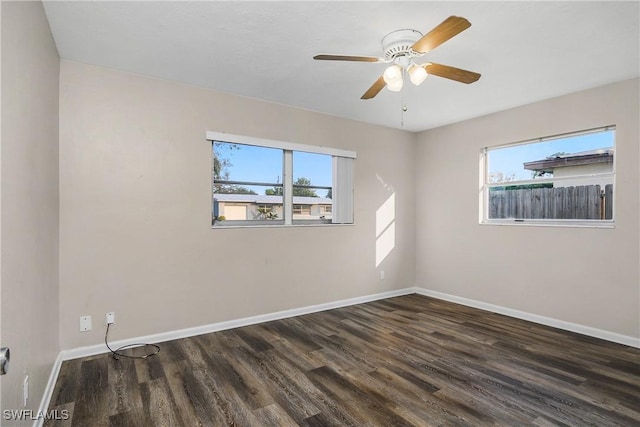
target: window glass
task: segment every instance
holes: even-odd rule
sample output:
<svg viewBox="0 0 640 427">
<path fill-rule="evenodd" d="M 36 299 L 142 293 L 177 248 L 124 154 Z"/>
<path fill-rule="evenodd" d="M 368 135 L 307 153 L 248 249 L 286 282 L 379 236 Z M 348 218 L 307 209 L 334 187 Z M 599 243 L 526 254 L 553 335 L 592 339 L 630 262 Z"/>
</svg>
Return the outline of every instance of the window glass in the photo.
<svg viewBox="0 0 640 427">
<path fill-rule="evenodd" d="M 331 210 L 326 211 L 325 206 L 331 206 L 332 202 L 332 156 L 321 154 L 293 151 L 293 220 L 331 220 Z"/>
<path fill-rule="evenodd" d="M 609 173 L 613 171 L 613 149 L 615 130 L 607 130 L 599 132 L 565 137 L 539 142 L 534 142 L 499 148 L 489 149 L 487 153 L 488 163 L 488 179 L 490 183 L 503 183 L 513 181 L 536 179 L 547 177 L 577 175 L 584 175 L 592 171 Z M 598 161 L 591 163 L 589 156 L 597 156 L 609 151 L 611 155 L 606 162 Z M 589 168 L 583 166 L 588 163 L 599 165 Z"/>
<path fill-rule="evenodd" d="M 282 150 L 265 147 L 261 147 L 216 141 L 213 145 L 213 224 L 221 224 L 225 221 L 277 221 L 283 219 L 283 206 L 282 183 L 283 159 Z"/>
<path fill-rule="evenodd" d="M 251 183 L 268 184 L 277 184 L 281 186 L 283 170 L 283 161 L 282 150 L 271 148 L 215 141 L 214 146 L 214 173 L 215 189 L 216 193 L 237 194 L 245 194 L 249 192 L 253 192 L 264 195 L 265 189 L 251 184 Z M 224 183 L 229 181 L 234 182 L 244 182 L 244 185 Z"/>
<path fill-rule="evenodd" d="M 484 177 L 483 217 L 485 222 L 495 220 L 527 221 L 545 223 L 588 223 L 613 221 L 615 127 L 608 127 L 599 129 L 504 146 L 484 149 L 485 170 Z"/>
</svg>

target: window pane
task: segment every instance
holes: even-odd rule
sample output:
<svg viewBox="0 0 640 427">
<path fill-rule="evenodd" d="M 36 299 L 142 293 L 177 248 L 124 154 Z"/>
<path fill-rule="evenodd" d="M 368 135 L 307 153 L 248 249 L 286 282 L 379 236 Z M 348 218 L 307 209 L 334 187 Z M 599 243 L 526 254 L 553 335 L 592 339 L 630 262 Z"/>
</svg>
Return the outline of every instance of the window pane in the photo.
<svg viewBox="0 0 640 427">
<path fill-rule="evenodd" d="M 330 220 L 332 208 L 332 156 L 328 155 L 301 152 L 293 151 L 293 220 Z"/>
<path fill-rule="evenodd" d="M 294 189 L 294 196 L 321 197 L 326 197 L 332 185 L 332 156 L 328 155 L 301 152 L 293 151 L 293 184 L 300 187 Z M 305 191 L 304 186 L 329 187 L 323 191 L 313 191 L 313 188 L 309 191 Z"/>
<path fill-rule="evenodd" d="M 283 152 L 279 149 L 260 147 L 215 141 L 213 145 L 214 158 L 212 175 L 213 183 L 213 203 L 212 216 L 214 225 L 224 225 L 231 221 L 274 221 L 283 219 L 282 172 Z"/>
<path fill-rule="evenodd" d="M 224 184 L 225 181 L 268 184 L 282 183 L 283 158 L 282 150 L 278 149 L 222 142 L 215 141 L 214 145 L 213 178 L 215 182 L 223 182 L 215 186 L 215 191 L 219 193 L 238 193 L 238 184 Z M 243 185 L 239 187 L 251 189 L 251 185 Z M 252 191 L 257 192 L 264 189 L 257 188 Z M 241 195 L 244 190 L 240 189 Z"/>
<path fill-rule="evenodd" d="M 615 134 L 615 129 L 580 135 L 568 136 L 547 141 L 537 142 L 494 149 L 490 149 L 487 154 L 488 172 L 487 183 L 503 183 L 514 181 L 553 177 L 560 177 L 600 173 L 611 173 L 613 169 L 613 149 Z"/>
</svg>

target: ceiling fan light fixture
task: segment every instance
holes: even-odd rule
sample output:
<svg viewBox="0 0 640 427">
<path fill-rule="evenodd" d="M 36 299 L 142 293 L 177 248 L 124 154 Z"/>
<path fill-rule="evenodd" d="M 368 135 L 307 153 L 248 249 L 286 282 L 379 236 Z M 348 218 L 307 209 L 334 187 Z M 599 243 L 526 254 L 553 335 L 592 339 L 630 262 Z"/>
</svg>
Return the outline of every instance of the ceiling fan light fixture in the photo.
<svg viewBox="0 0 640 427">
<path fill-rule="evenodd" d="M 425 68 L 414 63 L 407 68 L 410 80 L 414 85 L 418 86 L 427 78 L 428 74 L 425 69 Z"/>
<path fill-rule="evenodd" d="M 383 75 L 383 79 L 387 85 L 392 85 L 398 81 L 402 82 L 402 69 L 399 65 L 395 64 L 390 66 L 385 70 Z M 401 82 L 400 87 L 403 87 Z"/>
<path fill-rule="evenodd" d="M 457 16 L 450 16 L 425 35 L 418 31 L 410 29 L 397 30 L 386 35 L 382 40 L 382 45 L 384 54 L 384 58 L 366 56 L 320 54 L 313 57 L 316 60 L 347 61 L 378 63 L 385 63 L 390 65 L 360 98 L 364 100 L 373 99 L 385 86 L 392 91 L 398 91 L 402 90 L 405 69 L 411 82 L 417 86 L 421 84 L 429 74 L 467 84 L 477 81 L 482 76 L 478 73 L 441 64 L 429 63 L 419 65 L 413 62 L 470 27 L 471 23 L 467 19 Z"/>
<path fill-rule="evenodd" d="M 396 92 L 402 91 L 401 90 L 403 86 L 403 80 L 401 76 L 399 76 L 401 77 L 397 80 L 389 84 L 387 84 L 387 88 L 391 91 Z"/>
</svg>

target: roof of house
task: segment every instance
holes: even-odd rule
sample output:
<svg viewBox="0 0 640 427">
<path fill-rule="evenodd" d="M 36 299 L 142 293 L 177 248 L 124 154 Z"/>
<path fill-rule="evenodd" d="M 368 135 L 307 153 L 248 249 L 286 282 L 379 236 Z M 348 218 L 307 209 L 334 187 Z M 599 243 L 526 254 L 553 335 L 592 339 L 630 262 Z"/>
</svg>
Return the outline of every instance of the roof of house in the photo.
<svg viewBox="0 0 640 427">
<path fill-rule="evenodd" d="M 252 203 L 259 204 L 283 204 L 282 196 L 268 195 L 236 194 L 215 194 L 214 199 L 220 202 Z M 332 199 L 321 197 L 307 197 L 293 196 L 293 204 L 306 205 L 311 205 L 324 204 L 328 205 L 332 204 Z"/>
<path fill-rule="evenodd" d="M 605 148 L 555 156 L 548 158 L 523 163 L 525 169 L 536 171 L 552 172 L 556 168 L 572 166 L 578 166 L 599 163 L 613 163 L 614 149 L 612 148 Z"/>
</svg>

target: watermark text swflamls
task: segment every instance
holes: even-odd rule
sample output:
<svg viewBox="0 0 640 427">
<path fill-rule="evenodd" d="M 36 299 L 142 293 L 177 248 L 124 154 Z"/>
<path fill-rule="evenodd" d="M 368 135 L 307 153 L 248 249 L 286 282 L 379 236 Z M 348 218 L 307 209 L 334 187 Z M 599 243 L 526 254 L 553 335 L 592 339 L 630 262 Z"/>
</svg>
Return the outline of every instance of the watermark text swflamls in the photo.
<svg viewBox="0 0 640 427">
<path fill-rule="evenodd" d="M 69 420 L 69 413 L 68 409 L 60 410 L 43 411 L 39 410 L 37 411 L 25 409 L 18 410 L 3 410 L 3 419 L 16 421 L 27 420 L 33 421 L 38 420 Z"/>
</svg>

